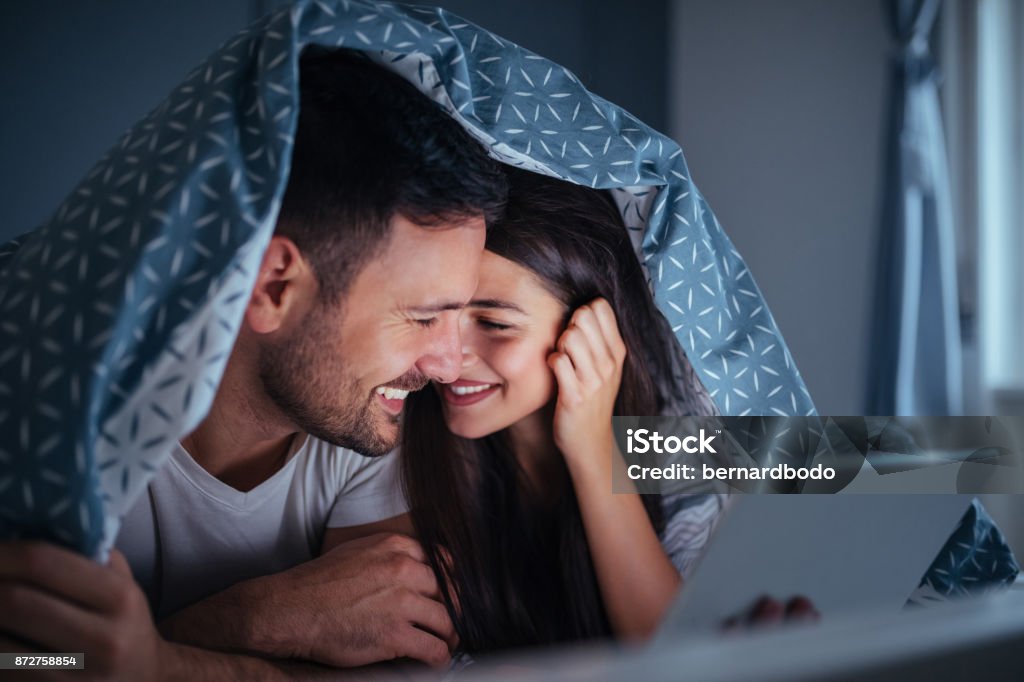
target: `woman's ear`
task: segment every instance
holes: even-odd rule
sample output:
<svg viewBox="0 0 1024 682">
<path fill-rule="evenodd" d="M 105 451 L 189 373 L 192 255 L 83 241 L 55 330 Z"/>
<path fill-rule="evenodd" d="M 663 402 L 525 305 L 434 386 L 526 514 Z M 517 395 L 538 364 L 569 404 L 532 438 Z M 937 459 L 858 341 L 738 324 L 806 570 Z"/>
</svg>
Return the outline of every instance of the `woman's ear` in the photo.
<svg viewBox="0 0 1024 682">
<path fill-rule="evenodd" d="M 245 315 L 246 324 L 256 333 L 271 333 L 283 327 L 289 314 L 304 310 L 317 294 L 318 287 L 312 269 L 292 240 L 286 237 L 275 235 L 271 239 L 263 257 L 252 294 Z"/>
</svg>

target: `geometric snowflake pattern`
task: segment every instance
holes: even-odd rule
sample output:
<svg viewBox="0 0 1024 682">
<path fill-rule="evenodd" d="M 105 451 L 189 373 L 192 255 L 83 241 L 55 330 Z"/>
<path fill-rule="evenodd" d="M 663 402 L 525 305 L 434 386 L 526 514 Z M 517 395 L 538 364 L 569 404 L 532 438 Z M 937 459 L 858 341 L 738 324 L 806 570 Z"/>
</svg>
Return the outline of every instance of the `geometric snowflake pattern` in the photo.
<svg viewBox="0 0 1024 682">
<path fill-rule="evenodd" d="M 238 329 L 260 258 L 273 229 L 287 178 L 297 114 L 297 62 L 302 48 L 309 44 L 357 49 L 403 76 L 436 101 L 502 161 L 614 193 L 648 271 L 657 304 L 670 323 L 695 372 L 723 414 L 811 415 L 814 407 L 753 278 L 694 184 L 678 145 L 587 90 L 570 71 L 442 10 L 351 0 L 300 3 L 262 19 L 224 44 L 101 159 L 44 226 L 0 248 L 0 537 L 42 536 L 96 557 L 104 557 L 116 535 L 120 517 L 167 455 L 171 444 L 198 424 L 208 410 Z"/>
<path fill-rule="evenodd" d="M 931 596 L 937 599 L 951 599 L 963 596 L 975 596 L 1013 584 L 1019 573 L 1019 566 L 1003 535 L 979 502 L 975 500 L 922 580 L 918 594 Z M 925 598 L 916 599 L 912 597 L 911 602 L 927 602 Z"/>
</svg>

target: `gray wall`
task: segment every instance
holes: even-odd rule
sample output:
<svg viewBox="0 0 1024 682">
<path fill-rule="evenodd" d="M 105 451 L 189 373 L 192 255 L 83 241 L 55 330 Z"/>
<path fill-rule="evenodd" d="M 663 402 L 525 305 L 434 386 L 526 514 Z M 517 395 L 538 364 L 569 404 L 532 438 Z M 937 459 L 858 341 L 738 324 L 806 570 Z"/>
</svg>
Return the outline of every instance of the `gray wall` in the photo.
<svg viewBox="0 0 1024 682">
<path fill-rule="evenodd" d="M 172 3 L 149 0 L 34 0 L 30 2 L 0 2 L 0 91 L 5 95 L 0 111 L 0 243 L 38 225 L 50 214 L 121 133 L 155 107 L 184 76 L 220 44 L 259 16 L 287 3 L 280 0 L 178 0 Z M 666 23 L 670 0 L 509 0 L 440 0 L 451 11 L 571 68 L 593 91 L 620 104 L 651 125 L 664 129 L 667 119 Z M 623 36 L 642 36 L 644 40 L 623 40 Z"/>
<path fill-rule="evenodd" d="M 121 134 L 154 107 L 212 50 L 250 21 L 249 0 L 178 0 L 172 3 L 149 0 L 33 0 L 29 2 L 0 2 L 0 90 L 3 94 L 0 121 L 0 242 L 33 228 L 45 220 L 99 158 L 115 143 Z"/>
<path fill-rule="evenodd" d="M 694 179 L 750 267 L 771 308 L 821 414 L 862 414 L 878 217 L 889 46 L 881 2 L 869 0 L 676 0 L 673 4 L 670 74 L 674 86 L 670 100 L 670 133 L 682 146 Z"/>
</svg>

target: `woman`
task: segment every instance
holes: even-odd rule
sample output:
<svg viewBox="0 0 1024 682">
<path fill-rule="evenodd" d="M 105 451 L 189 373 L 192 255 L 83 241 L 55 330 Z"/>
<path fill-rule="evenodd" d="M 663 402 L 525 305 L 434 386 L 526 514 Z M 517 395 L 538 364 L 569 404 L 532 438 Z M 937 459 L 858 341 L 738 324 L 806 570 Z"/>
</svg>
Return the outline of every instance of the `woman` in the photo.
<svg viewBox="0 0 1024 682">
<path fill-rule="evenodd" d="M 441 582 L 463 648 L 467 653 L 610 636 L 639 640 L 652 632 L 680 585 L 680 574 L 658 539 L 664 525 L 660 497 L 611 494 L 613 467 L 622 466 L 612 436 L 612 415 L 660 415 L 668 406 L 655 381 L 679 376 L 667 325 L 655 307 L 627 232 L 608 194 L 525 171 L 509 169 L 510 194 L 506 217 L 489 230 L 478 288 L 462 322 L 463 366 L 459 380 L 410 395 L 403 433 L 403 476 L 418 536 Z"/>
</svg>

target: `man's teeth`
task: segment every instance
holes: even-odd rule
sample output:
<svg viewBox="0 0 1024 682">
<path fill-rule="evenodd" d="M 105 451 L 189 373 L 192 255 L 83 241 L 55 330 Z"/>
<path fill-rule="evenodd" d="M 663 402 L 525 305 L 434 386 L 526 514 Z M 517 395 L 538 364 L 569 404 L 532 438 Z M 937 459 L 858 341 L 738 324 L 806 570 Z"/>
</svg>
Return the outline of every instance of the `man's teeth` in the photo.
<svg viewBox="0 0 1024 682">
<path fill-rule="evenodd" d="M 494 385 L 480 385 L 476 386 L 449 386 L 450 390 L 457 395 L 467 395 L 481 392 L 494 387 Z"/>
<path fill-rule="evenodd" d="M 378 394 L 383 396 L 389 400 L 404 400 L 408 395 L 410 391 L 387 387 L 379 387 L 375 390 Z"/>
</svg>

